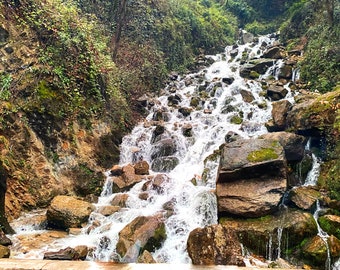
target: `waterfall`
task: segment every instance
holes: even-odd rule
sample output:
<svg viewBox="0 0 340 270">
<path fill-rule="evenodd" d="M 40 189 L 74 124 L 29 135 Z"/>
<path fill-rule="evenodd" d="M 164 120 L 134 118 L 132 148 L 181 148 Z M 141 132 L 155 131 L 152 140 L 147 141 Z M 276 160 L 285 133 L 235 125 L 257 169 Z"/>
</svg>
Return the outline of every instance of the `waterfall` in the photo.
<svg viewBox="0 0 340 270">
<path fill-rule="evenodd" d="M 317 182 L 320 172 L 320 168 L 321 164 L 320 161 L 312 151 L 312 169 L 309 171 L 305 180 L 304 186 L 314 186 L 318 183 Z M 310 137 L 306 145 L 306 150 L 308 151 L 312 150 L 310 148 L 311 143 L 311 139 Z"/>
<path fill-rule="evenodd" d="M 313 215 L 315 221 L 317 225 L 318 235 L 324 242 L 326 246 L 327 250 L 327 258 L 325 264 L 325 270 L 330 270 L 331 268 L 331 259 L 330 248 L 328 242 L 329 235 L 324 231 L 323 231 L 318 222 L 319 215 L 322 210 L 322 209 L 320 206 L 319 200 L 317 200 L 316 203 L 316 208 Z M 336 269 L 335 267 L 334 269 Z"/>
<path fill-rule="evenodd" d="M 113 198 L 122 194 L 112 193 L 111 177 L 109 172 L 101 195 L 96 206 L 97 210 L 91 214 L 88 224 L 84 227 L 79 235 L 70 235 L 54 242 L 53 246 L 56 250 L 68 246 L 76 246 L 80 243 L 85 243 L 94 250 L 88 257 L 89 260 L 110 261 L 134 261 L 139 252 L 139 246 L 137 242 L 129 254 L 123 258 L 116 254 L 116 246 L 119 237 L 118 233 L 137 216 L 151 216 L 164 210 L 164 205 L 171 203 L 173 207 L 173 214 L 165 220 L 165 228 L 167 237 L 163 245 L 152 253 L 156 261 L 160 263 L 190 263 L 190 259 L 186 251 L 187 239 L 191 231 L 198 227 L 203 227 L 217 223 L 217 202 L 214 192 L 218 163 L 218 159 L 204 161 L 210 155 L 225 141 L 225 137 L 228 132 L 234 132 L 244 138 L 256 137 L 268 132 L 264 125 L 271 117 L 271 103 L 263 96 L 261 84 L 257 81 L 247 80 L 241 77 L 239 72 L 244 52 L 248 52 L 249 57 L 259 58 L 263 50 L 263 44 L 272 45 L 275 40 L 268 35 L 260 37 L 256 43 L 239 45 L 236 55 L 231 56 L 232 46 L 228 46 L 224 53 L 209 57 L 216 61 L 210 66 L 196 73 L 187 74 L 179 77 L 165 88 L 162 96 L 158 97 L 145 120 L 134 128 L 130 134 L 124 137 L 120 149 L 121 153 L 120 160 L 120 166 L 132 163 L 137 159 L 142 159 L 152 164 L 154 160 L 152 154 L 155 149 L 153 134 L 155 127 L 155 114 L 160 111 L 164 114 L 161 123 L 165 130 L 163 135 L 173 141 L 176 148 L 173 157 L 179 161 L 177 166 L 166 173 L 167 179 L 160 193 L 150 191 L 149 198 L 145 200 L 138 198 L 146 181 L 140 182 L 124 193 L 129 195 L 125 208 L 109 216 L 103 216 L 98 209 L 109 205 Z M 190 107 L 191 97 L 197 97 L 201 100 L 188 116 L 180 112 L 179 108 L 185 108 Z M 249 92 L 255 99 L 251 102 L 245 102 L 240 94 L 242 90 Z M 191 136 L 184 136 L 182 129 L 186 125 L 191 125 Z M 174 95 L 174 91 L 177 99 L 176 107 L 169 104 L 169 97 Z M 270 72 L 275 72 L 280 66 L 280 62 L 274 64 Z M 33 257 L 38 255 L 27 252 L 24 256 Z M 149 174 L 154 175 L 159 172 L 151 170 Z M 197 184 L 192 183 L 194 178 Z M 38 257 L 43 255 L 43 250 Z"/>
</svg>

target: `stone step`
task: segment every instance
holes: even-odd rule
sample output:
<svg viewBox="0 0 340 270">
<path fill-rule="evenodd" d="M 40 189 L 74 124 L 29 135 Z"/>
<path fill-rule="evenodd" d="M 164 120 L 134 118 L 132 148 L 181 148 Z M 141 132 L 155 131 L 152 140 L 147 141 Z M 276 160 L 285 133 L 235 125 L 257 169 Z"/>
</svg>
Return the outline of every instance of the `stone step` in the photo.
<svg viewBox="0 0 340 270">
<path fill-rule="evenodd" d="M 188 264 L 120 264 L 108 262 L 77 261 L 64 261 L 42 260 L 16 259 L 0 259 L 0 270 L 69 270 L 103 270 L 107 269 L 114 270 L 171 270 L 175 269 L 182 270 L 202 270 L 206 269 L 215 270 L 258 270 L 264 268 L 250 267 L 224 266 L 200 266 Z"/>
</svg>

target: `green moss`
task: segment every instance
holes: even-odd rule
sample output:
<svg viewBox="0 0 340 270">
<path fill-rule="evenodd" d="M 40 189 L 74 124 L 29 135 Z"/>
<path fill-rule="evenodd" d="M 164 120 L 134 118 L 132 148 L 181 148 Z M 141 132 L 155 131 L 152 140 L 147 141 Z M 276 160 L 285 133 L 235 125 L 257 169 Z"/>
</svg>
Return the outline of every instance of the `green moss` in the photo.
<svg viewBox="0 0 340 270">
<path fill-rule="evenodd" d="M 251 162 L 259 162 L 276 159 L 278 158 L 278 154 L 276 153 L 275 149 L 271 148 L 263 148 L 260 150 L 253 151 L 248 155 L 247 159 Z"/>
<path fill-rule="evenodd" d="M 242 123 L 243 121 L 243 120 L 240 116 L 237 115 L 233 116 L 230 120 L 230 122 L 233 124 L 237 124 L 237 125 Z"/>
<path fill-rule="evenodd" d="M 323 216 L 321 216 L 318 220 L 318 222 L 321 228 L 330 235 L 333 235 L 339 239 L 340 239 L 340 227 L 337 226 L 325 217 Z"/>
<path fill-rule="evenodd" d="M 46 81 L 42 80 L 43 81 L 40 81 L 36 89 L 38 98 L 45 99 L 52 99 L 56 97 L 56 92 L 51 89 Z"/>
<path fill-rule="evenodd" d="M 154 251 L 161 246 L 163 242 L 166 238 L 167 237 L 165 227 L 164 223 L 163 225 L 162 223 L 160 227 L 155 230 L 154 235 L 154 236 L 149 239 L 149 240 L 143 248 L 142 252 L 145 250 L 149 250 L 147 251 L 152 252 Z"/>
<path fill-rule="evenodd" d="M 255 79 L 259 78 L 260 74 L 255 71 L 252 70 L 252 72 L 251 70 L 249 76 L 251 79 Z"/>
</svg>

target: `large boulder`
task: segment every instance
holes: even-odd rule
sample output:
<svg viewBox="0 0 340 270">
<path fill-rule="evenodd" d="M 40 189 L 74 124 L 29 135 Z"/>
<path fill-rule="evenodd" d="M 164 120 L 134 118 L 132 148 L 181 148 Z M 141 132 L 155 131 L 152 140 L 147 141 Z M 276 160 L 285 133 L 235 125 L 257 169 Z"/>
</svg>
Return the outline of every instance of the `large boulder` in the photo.
<svg viewBox="0 0 340 270">
<path fill-rule="evenodd" d="M 262 135 L 261 138 L 274 140 L 279 142 L 282 146 L 284 148 L 285 156 L 285 157 L 288 162 L 298 162 L 302 160 L 304 158 L 305 154 L 305 146 L 307 142 L 307 139 L 303 136 L 288 132 L 273 132 L 275 133 L 270 133 Z"/>
<path fill-rule="evenodd" d="M 267 90 L 266 97 L 272 101 L 277 101 L 282 99 L 285 98 L 288 93 L 288 91 L 284 86 L 277 84 L 270 84 Z"/>
<path fill-rule="evenodd" d="M 56 251 L 45 252 L 44 255 L 44 259 L 47 260 L 77 260 L 80 258 L 80 254 L 76 251 L 76 249 L 69 247 Z"/>
<path fill-rule="evenodd" d="M 244 263 L 242 259 L 242 251 L 241 246 L 235 233 L 224 226 L 220 225 L 213 225 L 203 228 L 198 228 L 190 232 L 187 243 L 187 250 L 193 264 L 200 265 L 235 265 L 244 266 Z"/>
<path fill-rule="evenodd" d="M 311 210 L 313 206 L 315 206 L 316 201 L 321 197 L 320 192 L 313 187 L 309 186 L 301 186 L 292 189 L 289 194 L 289 198 L 292 203 L 299 208 L 305 210 Z"/>
<path fill-rule="evenodd" d="M 319 217 L 318 221 L 320 225 L 321 228 L 330 235 L 333 235 L 339 239 L 340 239 L 340 216 L 327 214 L 329 215 L 326 215 Z"/>
<path fill-rule="evenodd" d="M 147 250 L 151 252 L 160 247 L 166 238 L 165 226 L 164 221 L 162 214 L 158 214 L 153 216 L 140 216 L 136 218 L 122 229 L 119 233 L 119 239 L 116 248 L 117 252 L 123 257 L 125 262 L 136 262 L 138 256 L 142 251 Z"/>
<path fill-rule="evenodd" d="M 305 239 L 317 234 L 317 226 L 312 214 L 297 210 L 287 210 L 282 212 L 278 215 L 265 216 L 265 218 L 249 219 L 237 219 L 225 218 L 219 221 L 222 225 L 228 228 L 236 234 L 244 247 L 258 255 L 262 256 L 268 259 L 274 259 L 282 255 L 287 251 L 292 249 L 296 250 L 300 248 Z"/>
<path fill-rule="evenodd" d="M 292 105 L 288 100 L 281 100 L 272 103 L 272 124 L 270 127 L 270 129 L 267 127 L 269 131 L 282 131 L 285 129 L 286 125 L 286 118 L 289 110 L 291 109 Z"/>
<path fill-rule="evenodd" d="M 177 146 L 175 140 L 171 138 L 167 138 L 160 141 L 153 145 L 151 156 L 152 159 L 157 159 L 155 158 L 161 157 L 173 155 L 176 151 Z"/>
<path fill-rule="evenodd" d="M 175 168 L 179 163 L 179 159 L 177 157 L 173 156 L 165 156 L 163 157 L 159 157 L 153 160 L 152 164 L 151 165 L 151 169 L 155 172 L 169 172 Z"/>
<path fill-rule="evenodd" d="M 293 107 L 288 113 L 287 118 L 287 128 L 293 129 L 300 133 L 306 134 L 307 136 L 320 134 L 330 128 L 332 129 L 336 119 L 337 115 L 339 115 L 340 93 L 340 87 L 338 90 L 321 95 L 315 96 L 312 98 L 308 98 L 308 95 L 303 95 Z"/>
<path fill-rule="evenodd" d="M 286 56 L 286 52 L 285 52 L 284 48 L 283 48 L 279 46 L 273 46 L 264 51 L 263 55 L 262 56 L 263 58 L 280 59 L 284 58 Z"/>
<path fill-rule="evenodd" d="M 0 258 L 9 258 L 10 256 L 10 249 L 6 246 L 4 246 L 0 245 Z"/>
<path fill-rule="evenodd" d="M 148 164 L 142 161 L 135 164 L 135 168 L 133 165 L 129 164 L 122 167 L 118 166 L 115 166 L 111 171 L 111 176 L 108 180 L 112 182 L 112 192 L 115 193 L 126 191 L 128 190 L 137 183 L 141 182 L 146 176 L 140 175 L 141 174 L 146 174 L 148 173 Z M 140 174 L 135 174 L 137 169 L 137 173 L 141 173 Z"/>
<path fill-rule="evenodd" d="M 287 168 L 283 148 L 278 141 L 261 139 L 242 139 L 226 144 L 222 147 L 220 163 L 218 172 L 216 189 L 218 204 L 218 211 L 220 216 L 231 214 L 244 217 L 260 217 L 272 213 L 276 211 L 286 190 L 287 184 Z"/>
<path fill-rule="evenodd" d="M 310 259 L 313 265 L 322 266 L 324 266 L 326 261 L 328 257 L 328 249 L 330 253 L 329 255 L 333 258 L 337 258 L 340 257 L 340 240 L 333 236 L 331 236 L 326 239 L 325 239 L 318 235 L 316 235 L 306 243 L 303 247 L 303 254 L 305 257 Z"/>
<path fill-rule="evenodd" d="M 274 64 L 275 60 L 271 59 L 268 59 L 263 58 L 259 59 L 254 59 L 243 65 L 240 70 L 240 76 L 246 78 L 252 77 L 251 76 L 252 72 L 254 72 L 260 74 L 264 74 L 267 70 L 270 67 Z"/>
<path fill-rule="evenodd" d="M 47 211 L 47 218 L 49 226 L 60 229 L 66 229 L 74 227 L 80 227 L 87 222 L 90 215 L 95 209 L 94 205 L 90 203 L 83 201 L 73 197 L 67 196 L 56 196 L 52 201 Z"/>
</svg>

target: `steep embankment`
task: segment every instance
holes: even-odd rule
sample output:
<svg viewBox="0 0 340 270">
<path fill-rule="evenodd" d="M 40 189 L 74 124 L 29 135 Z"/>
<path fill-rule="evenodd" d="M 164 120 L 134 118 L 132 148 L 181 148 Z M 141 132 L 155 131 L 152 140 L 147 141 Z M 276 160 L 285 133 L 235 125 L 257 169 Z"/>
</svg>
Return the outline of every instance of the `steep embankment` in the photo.
<svg viewBox="0 0 340 270">
<path fill-rule="evenodd" d="M 0 134 L 1 158 L 2 165 L 8 173 L 6 200 L 6 214 L 11 218 L 17 217 L 22 210 L 44 206 L 57 194 L 74 194 L 82 196 L 89 194 L 99 195 L 103 179 L 102 171 L 118 160 L 119 154 L 118 146 L 121 138 L 128 128 L 131 111 L 125 98 L 118 88 L 115 74 L 117 70 L 108 53 L 104 38 L 94 22 L 81 16 L 73 5 L 64 5 L 58 1 L 6 1 L 1 4 L 0 28 L 1 72 L 0 76 L 1 118 Z"/>
</svg>

